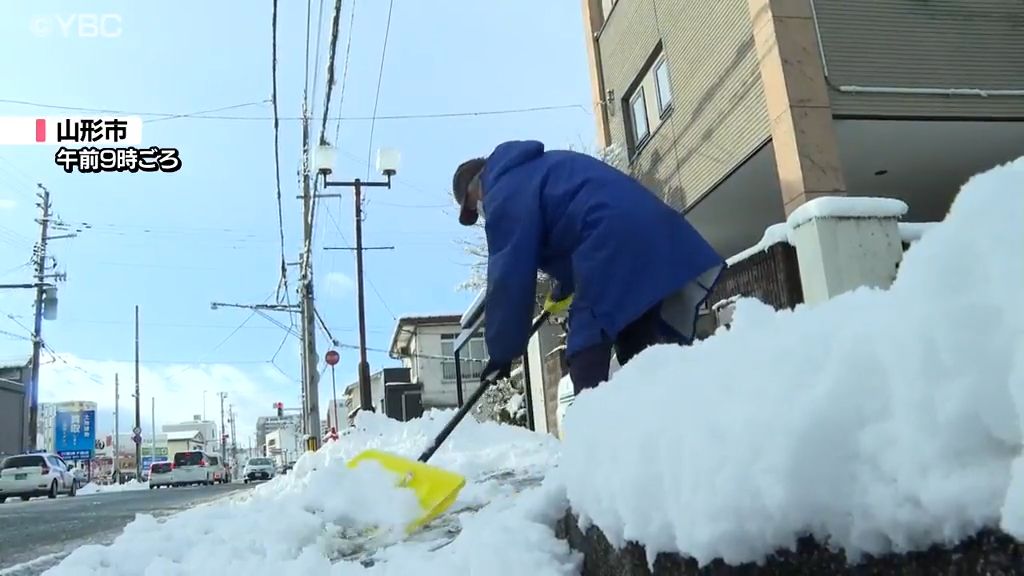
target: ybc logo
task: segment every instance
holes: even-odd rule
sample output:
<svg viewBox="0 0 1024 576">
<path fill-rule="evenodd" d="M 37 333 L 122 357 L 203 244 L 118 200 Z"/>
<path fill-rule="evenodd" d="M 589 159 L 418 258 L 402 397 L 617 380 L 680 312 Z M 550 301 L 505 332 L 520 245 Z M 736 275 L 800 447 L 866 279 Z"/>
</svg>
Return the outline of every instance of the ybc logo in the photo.
<svg viewBox="0 0 1024 576">
<path fill-rule="evenodd" d="M 33 34 L 38 37 L 43 38 L 57 37 L 66 39 L 73 38 L 119 38 L 122 34 L 122 18 L 120 14 L 110 13 L 106 14 L 90 13 L 73 13 L 69 14 L 39 15 L 33 18 L 30 27 Z"/>
</svg>

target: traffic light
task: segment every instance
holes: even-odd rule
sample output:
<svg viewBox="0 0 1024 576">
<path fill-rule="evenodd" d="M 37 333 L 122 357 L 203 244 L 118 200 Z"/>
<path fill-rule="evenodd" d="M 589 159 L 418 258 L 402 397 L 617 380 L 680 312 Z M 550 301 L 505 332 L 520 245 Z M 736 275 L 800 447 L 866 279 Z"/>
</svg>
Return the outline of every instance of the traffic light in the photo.
<svg viewBox="0 0 1024 576">
<path fill-rule="evenodd" d="M 277 412 L 277 417 L 282 419 L 283 415 L 283 403 L 278 401 L 275 405 Z"/>
</svg>

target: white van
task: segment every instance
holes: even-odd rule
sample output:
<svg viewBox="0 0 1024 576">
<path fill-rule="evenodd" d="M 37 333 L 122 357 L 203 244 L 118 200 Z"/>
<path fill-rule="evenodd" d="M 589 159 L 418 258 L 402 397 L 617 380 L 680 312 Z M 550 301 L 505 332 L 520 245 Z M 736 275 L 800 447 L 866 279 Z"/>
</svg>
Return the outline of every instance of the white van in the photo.
<svg viewBox="0 0 1024 576">
<path fill-rule="evenodd" d="M 163 462 L 153 462 L 150 467 L 148 483 L 151 490 L 162 486 L 172 487 L 175 483 L 173 466 L 171 462 L 161 461 Z"/>
<path fill-rule="evenodd" d="M 211 465 L 211 456 L 200 450 L 180 452 L 175 453 L 173 463 L 173 477 L 175 486 L 200 485 L 212 485 L 214 481 L 214 471 Z"/>
</svg>

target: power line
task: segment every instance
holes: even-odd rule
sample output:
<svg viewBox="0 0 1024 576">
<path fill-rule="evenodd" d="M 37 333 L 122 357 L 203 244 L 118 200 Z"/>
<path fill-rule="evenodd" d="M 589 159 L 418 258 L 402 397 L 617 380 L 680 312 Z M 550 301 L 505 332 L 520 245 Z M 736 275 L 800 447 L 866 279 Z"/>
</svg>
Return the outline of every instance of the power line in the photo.
<svg viewBox="0 0 1024 576">
<path fill-rule="evenodd" d="M 144 112 L 109 109 L 80 107 L 61 105 L 40 103 L 32 101 L 9 99 L 0 99 L 0 103 L 12 104 L 40 108 L 114 115 L 119 116 L 153 116 L 157 118 L 143 120 L 149 123 L 160 121 L 178 119 L 193 119 L 206 118 L 213 119 L 218 117 L 206 115 L 213 113 L 267 104 L 266 100 L 235 104 L 212 109 L 183 113 Z"/>
<path fill-rule="evenodd" d="M 340 89 L 339 104 L 338 108 L 339 114 L 343 111 L 343 105 L 349 66 L 349 60 L 351 49 L 354 30 L 354 23 L 356 11 L 356 0 L 353 0 L 350 19 L 343 70 L 342 80 Z M 336 120 L 334 140 L 336 146 L 339 140 L 341 121 L 340 115 Z"/>
<path fill-rule="evenodd" d="M 575 109 L 587 114 L 592 114 L 588 107 L 580 104 L 564 104 L 489 110 L 424 113 L 364 116 L 330 116 L 329 119 L 340 121 L 371 121 L 396 120 L 433 119 L 503 115 Z M 159 112 L 140 112 L 61 106 L 25 101 L 0 99 L 0 103 L 9 103 L 36 107 L 116 115 L 155 116 L 167 119 L 247 121 L 273 120 L 273 116 L 196 115 L 201 113 L 176 114 Z M 301 121 L 303 116 L 278 116 L 281 121 Z M 238 105 L 234 107 L 257 105 L 263 102 Z"/>
<path fill-rule="evenodd" d="M 42 347 L 46 350 L 54 361 L 59 361 L 72 368 L 82 373 L 98 384 L 106 384 L 103 379 L 95 374 L 84 369 L 79 366 L 72 364 L 56 353 L 50 346 L 45 343 L 41 343 Z"/>
<path fill-rule="evenodd" d="M 397 316 L 384 299 L 372 280 L 367 274 L 363 276 L 382 304 L 395 321 L 399 320 Z M 328 215 L 342 239 L 345 245 L 351 245 L 338 222 L 328 208 L 327 211 Z"/>
<path fill-rule="evenodd" d="M 281 301 L 281 292 L 288 293 L 283 216 L 283 210 L 280 167 L 280 123 L 278 107 L 277 86 L 277 16 L 278 0 L 273 0 L 272 25 L 272 91 L 274 146 L 275 175 L 276 183 L 276 198 L 278 213 L 279 236 L 281 256 L 280 265 L 280 278 L 277 293 L 277 302 Z"/>
<path fill-rule="evenodd" d="M 324 111 L 321 128 L 319 142 L 321 144 L 325 144 L 328 119 L 333 88 L 335 81 L 335 63 L 341 16 L 342 0 L 335 0 L 335 5 L 332 20 L 332 28 L 327 68 L 327 76 L 324 103 Z M 321 0 L 321 11 L 323 7 L 323 0 Z"/>
<path fill-rule="evenodd" d="M 145 322 L 145 328 L 171 328 L 194 329 L 237 329 L 237 326 L 228 324 L 199 324 L 164 322 Z M 101 319 L 67 318 L 63 318 L 58 322 L 72 324 L 111 325 L 128 325 L 134 323 L 130 321 Z M 241 329 L 248 330 L 282 330 L 282 325 L 268 326 L 252 326 L 246 325 Z M 345 326 L 343 327 L 335 327 L 334 330 L 340 332 L 354 332 L 359 329 L 354 326 Z M 391 329 L 375 328 L 368 331 L 379 334 L 390 333 Z M 20 318 L 24 316 L 12 315 L 12 319 Z"/>
<path fill-rule="evenodd" d="M 386 57 L 394 0 L 389 0 L 388 14 L 380 62 L 376 91 L 370 130 L 367 158 L 367 178 L 371 177 L 370 176 L 372 151 L 374 132 L 376 120 L 383 74 Z"/>
<path fill-rule="evenodd" d="M 316 86 L 318 82 L 320 66 L 319 65 L 320 59 L 319 57 L 320 53 L 323 24 L 323 20 L 324 0 L 319 0 L 318 15 L 316 29 L 316 41 L 314 53 L 315 57 L 314 61 L 312 86 L 313 84 L 313 99 L 315 102 L 316 96 Z"/>
</svg>

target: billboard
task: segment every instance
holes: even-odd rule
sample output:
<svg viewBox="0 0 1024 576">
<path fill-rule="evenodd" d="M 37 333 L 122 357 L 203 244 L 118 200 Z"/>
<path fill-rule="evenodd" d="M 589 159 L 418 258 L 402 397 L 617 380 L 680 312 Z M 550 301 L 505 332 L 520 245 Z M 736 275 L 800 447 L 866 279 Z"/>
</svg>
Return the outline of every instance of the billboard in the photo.
<svg viewBox="0 0 1024 576">
<path fill-rule="evenodd" d="M 169 460 L 166 455 L 162 456 L 158 455 L 155 460 L 151 456 L 147 456 L 143 457 L 142 464 L 142 470 L 148 470 L 153 462 L 165 462 Z"/>
<path fill-rule="evenodd" d="M 88 409 L 81 409 L 84 407 L 64 406 L 58 406 L 55 417 L 55 432 L 54 441 L 55 451 L 66 460 L 85 460 L 90 459 L 94 456 L 96 438 L 95 421 L 96 408 Z"/>
</svg>

